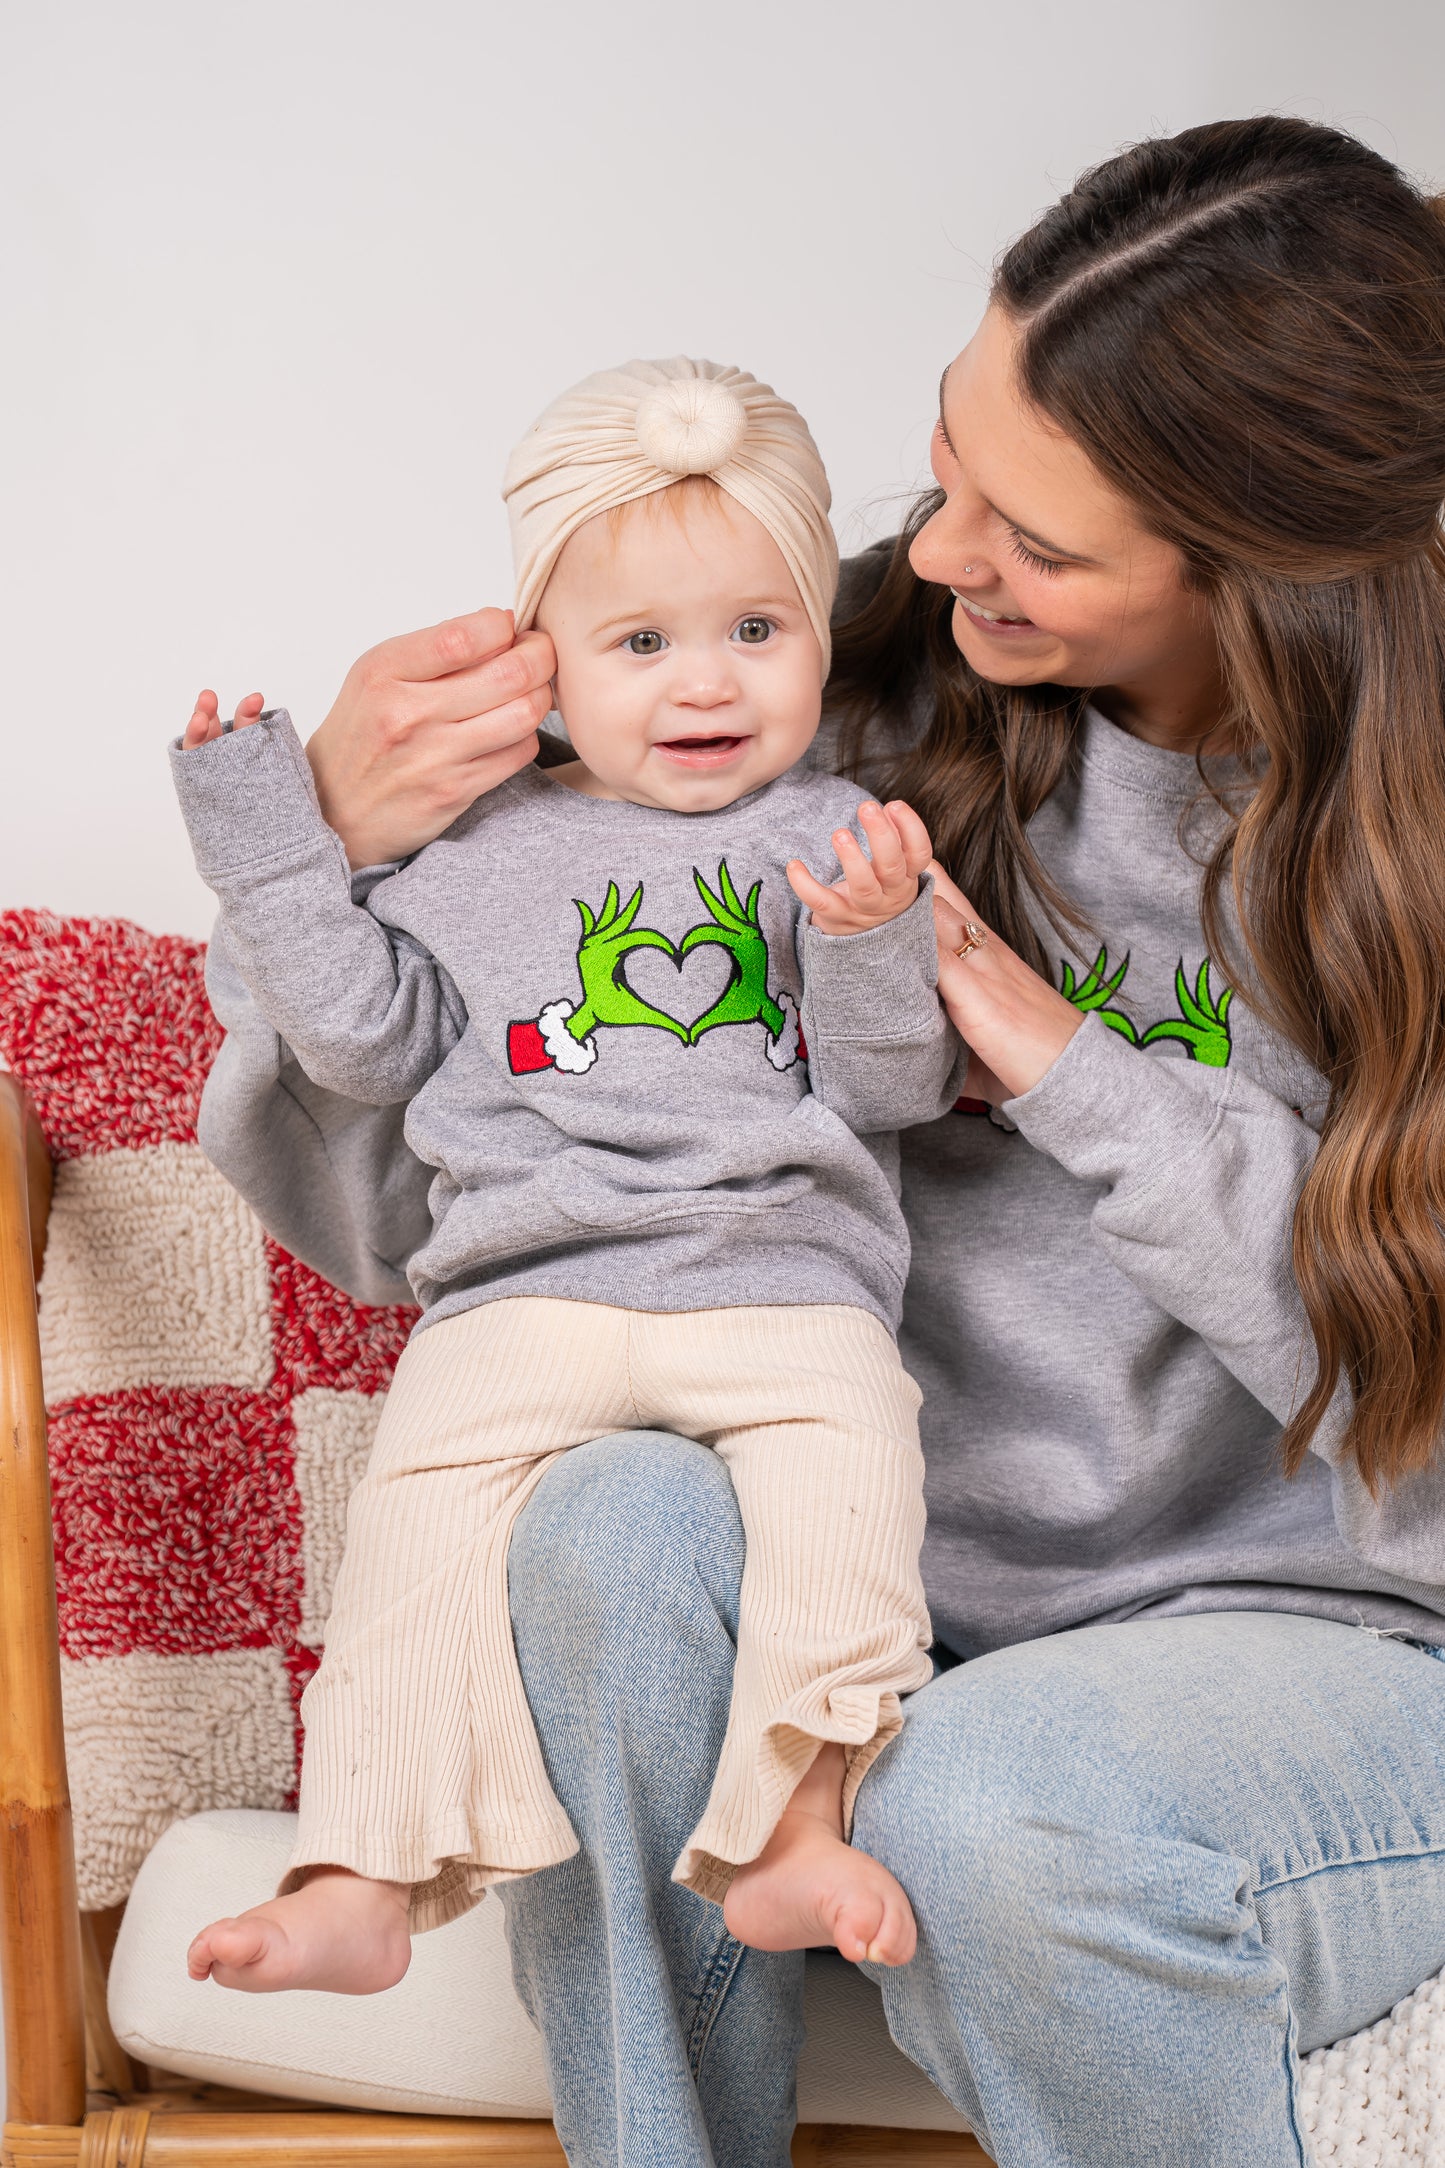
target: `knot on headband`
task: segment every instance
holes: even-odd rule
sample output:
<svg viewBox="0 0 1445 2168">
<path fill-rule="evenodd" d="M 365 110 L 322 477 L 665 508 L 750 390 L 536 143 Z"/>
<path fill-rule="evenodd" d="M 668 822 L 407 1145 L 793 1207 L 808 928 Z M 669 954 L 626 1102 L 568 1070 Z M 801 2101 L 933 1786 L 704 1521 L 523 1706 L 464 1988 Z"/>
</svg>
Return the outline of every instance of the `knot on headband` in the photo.
<svg viewBox="0 0 1445 2168">
<path fill-rule="evenodd" d="M 502 485 L 511 523 L 517 580 L 514 614 L 519 632 L 531 624 L 565 541 L 591 518 L 669 487 L 689 475 L 706 475 L 762 524 L 782 553 L 822 649 L 825 671 L 830 653 L 829 618 L 837 581 L 838 555 L 829 517 L 830 493 L 825 471 L 805 422 L 793 406 L 743 370 L 680 356 L 666 361 L 635 361 L 585 379 L 550 405 L 511 454 Z"/>
<path fill-rule="evenodd" d="M 710 475 L 729 460 L 747 430 L 747 413 L 740 401 L 715 379 L 701 378 L 672 381 L 657 386 L 640 401 L 636 417 L 636 435 L 641 451 L 655 466 L 675 476 Z"/>
</svg>

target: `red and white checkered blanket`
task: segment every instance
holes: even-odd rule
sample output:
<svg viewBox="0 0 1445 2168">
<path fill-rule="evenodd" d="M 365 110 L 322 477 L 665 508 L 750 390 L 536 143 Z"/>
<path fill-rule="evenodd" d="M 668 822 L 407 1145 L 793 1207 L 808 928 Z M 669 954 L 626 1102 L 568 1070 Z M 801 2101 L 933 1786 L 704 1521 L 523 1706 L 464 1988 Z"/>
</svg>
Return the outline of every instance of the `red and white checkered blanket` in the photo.
<svg viewBox="0 0 1445 2168">
<path fill-rule="evenodd" d="M 126 924 L 12 911 L 0 915 L 0 1058 L 25 1083 L 58 1165 L 39 1311 L 52 1473 L 65 1714 L 82 1906 L 97 1909 L 123 1900 L 145 1852 L 174 1818 L 218 1806 L 280 1808 L 294 1797 L 298 1694 L 315 1667 L 343 1537 L 347 1497 L 367 1454 L 386 1388 L 415 1312 L 357 1306 L 278 1246 L 200 1152 L 194 1137 L 200 1090 L 222 1036 L 203 994 L 203 946 Z"/>
</svg>

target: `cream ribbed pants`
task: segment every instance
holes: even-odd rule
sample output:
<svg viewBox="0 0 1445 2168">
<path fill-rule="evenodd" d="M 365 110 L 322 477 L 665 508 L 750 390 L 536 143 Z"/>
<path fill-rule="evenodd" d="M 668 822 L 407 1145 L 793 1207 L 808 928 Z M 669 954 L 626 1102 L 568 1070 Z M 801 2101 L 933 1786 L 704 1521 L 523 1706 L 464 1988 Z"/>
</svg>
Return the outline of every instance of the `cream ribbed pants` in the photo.
<svg viewBox="0 0 1445 2168">
<path fill-rule="evenodd" d="M 757 1856 L 823 1740 L 847 1746 L 846 1816 L 866 1768 L 901 1725 L 899 1697 L 928 1681 L 930 1630 L 917 1563 L 925 1523 L 916 1415 L 921 1397 L 884 1326 L 861 1309 L 777 1306 L 663 1314 L 550 1298 L 516 1297 L 481 1305 L 422 1332 L 401 1356 L 365 1477 L 354 1491 L 323 1661 L 302 1702 L 305 1736 L 298 1842 L 285 1887 L 305 1865 L 324 1862 L 413 1886 L 412 1927 L 434 1927 L 469 1907 L 490 1883 L 571 1857 L 578 1841 L 547 1777 L 512 1643 L 506 1553 L 515 1519 L 554 1456 L 588 1440 L 634 1428 L 672 1430 L 712 1446 L 728 1466 L 747 1537 L 731 1715 L 710 1800 L 674 1871 L 675 1878 L 719 1902 L 736 1866 Z"/>
</svg>

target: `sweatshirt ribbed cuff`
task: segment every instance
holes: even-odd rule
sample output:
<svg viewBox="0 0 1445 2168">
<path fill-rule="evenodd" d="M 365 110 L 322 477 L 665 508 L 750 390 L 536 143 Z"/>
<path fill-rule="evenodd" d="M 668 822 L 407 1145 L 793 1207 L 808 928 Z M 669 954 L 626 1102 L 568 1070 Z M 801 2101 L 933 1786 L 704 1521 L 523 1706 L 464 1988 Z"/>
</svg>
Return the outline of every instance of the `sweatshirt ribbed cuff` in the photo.
<svg viewBox="0 0 1445 2168">
<path fill-rule="evenodd" d="M 832 1037 L 866 1036 L 871 1040 L 911 1037 L 933 1020 L 937 1007 L 937 953 L 931 876 L 923 876 L 915 903 L 886 923 L 852 935 L 829 935 L 810 923 L 804 933 L 803 954 L 804 978 L 813 1008 Z"/>
<path fill-rule="evenodd" d="M 1051 1156 L 1077 1178 L 1114 1185 L 1131 1176 L 1148 1180 L 1166 1173 L 1202 1144 L 1217 1122 L 1229 1087 L 1224 1071 L 1192 1078 L 1182 1063 L 1139 1050 L 1091 1014 L 1032 1090 L 1006 1102 L 1003 1109 L 1030 1143 Z"/>
<path fill-rule="evenodd" d="M 175 740 L 169 748 L 173 779 L 200 875 L 213 887 L 231 875 L 304 858 L 327 840 L 341 856 L 341 845 L 320 814 L 309 764 L 286 709 L 266 711 L 254 724 L 187 751 Z"/>
</svg>

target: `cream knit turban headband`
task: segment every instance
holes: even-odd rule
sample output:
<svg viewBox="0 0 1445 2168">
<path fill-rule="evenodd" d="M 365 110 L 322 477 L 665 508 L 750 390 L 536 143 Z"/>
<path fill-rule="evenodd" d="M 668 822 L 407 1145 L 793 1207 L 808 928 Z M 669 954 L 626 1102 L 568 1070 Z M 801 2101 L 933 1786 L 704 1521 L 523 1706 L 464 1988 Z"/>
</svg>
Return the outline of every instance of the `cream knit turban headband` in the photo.
<svg viewBox="0 0 1445 2168">
<path fill-rule="evenodd" d="M 660 362 L 637 361 L 591 376 L 552 402 L 513 453 L 503 478 L 503 496 L 509 508 L 517 582 L 514 613 L 519 632 L 531 624 L 565 541 L 593 516 L 660 491 L 686 475 L 705 474 L 761 522 L 784 556 L 823 652 L 825 673 L 830 655 L 829 618 L 838 576 L 838 550 L 828 517 L 830 490 L 816 446 L 798 410 L 745 371 L 682 357 Z"/>
</svg>

